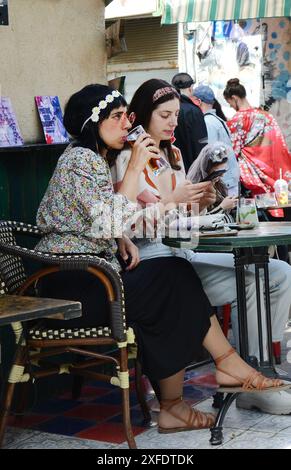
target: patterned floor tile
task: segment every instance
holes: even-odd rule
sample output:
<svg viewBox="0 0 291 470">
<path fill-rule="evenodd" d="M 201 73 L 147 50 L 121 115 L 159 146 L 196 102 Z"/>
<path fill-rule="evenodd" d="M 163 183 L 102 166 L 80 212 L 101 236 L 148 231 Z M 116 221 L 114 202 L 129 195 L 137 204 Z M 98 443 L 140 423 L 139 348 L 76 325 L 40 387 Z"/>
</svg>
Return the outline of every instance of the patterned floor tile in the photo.
<svg viewBox="0 0 291 470">
<path fill-rule="evenodd" d="M 113 405 L 89 403 L 75 407 L 69 411 L 63 414 L 67 417 L 72 417 L 86 419 L 94 420 L 95 423 L 106 420 L 120 413 L 121 409 L 119 405 Z"/>
<path fill-rule="evenodd" d="M 78 449 L 109 449 L 114 447 L 116 445 L 103 442 L 99 442 L 91 440 L 62 436 L 61 440 L 59 434 L 51 434 L 35 431 L 31 431 L 29 438 L 25 434 L 22 439 L 18 435 L 18 440 L 14 440 L 14 443 L 9 445 L 4 446 L 4 448 L 9 449 Z M 12 432 L 16 432 L 13 429 Z"/>
<path fill-rule="evenodd" d="M 82 389 L 81 395 L 79 399 L 80 402 L 92 400 L 96 399 L 98 397 L 104 396 L 111 392 L 111 387 L 110 389 L 91 386 L 83 386 Z M 71 392 L 66 392 L 68 393 L 65 393 L 58 398 L 62 399 L 69 400 L 71 399 Z"/>
<path fill-rule="evenodd" d="M 145 422 L 143 414 L 139 407 L 135 407 L 137 408 L 132 408 L 130 411 L 131 422 L 133 426 L 136 426 L 143 427 L 148 430 L 150 424 Z M 121 423 L 123 422 L 123 418 L 122 414 L 120 414 L 108 420 L 108 422 L 117 422 Z M 153 415 L 151 425 L 153 425 L 153 421 L 155 420 L 156 422 L 156 419 L 153 412 Z"/>
<path fill-rule="evenodd" d="M 10 427 L 6 427 L 3 442 L 3 448 L 15 448 L 23 442 L 25 441 L 28 442 L 37 434 L 40 434 L 36 431 L 34 431 L 29 429 L 25 429 Z"/>
<path fill-rule="evenodd" d="M 56 433 L 62 435 L 72 436 L 83 430 L 87 429 L 91 427 L 95 424 L 95 421 L 89 420 L 80 419 L 72 418 L 64 416 L 59 416 L 36 426 L 35 425 L 35 429 L 40 430 L 46 432 Z"/>
<path fill-rule="evenodd" d="M 93 427 L 87 430 L 79 432 L 76 436 L 82 438 L 108 442 L 119 444 L 125 442 L 125 435 L 123 425 L 119 423 L 111 423 L 107 422 Z M 139 434 L 144 432 L 144 428 L 136 426 L 133 426 L 132 429 L 135 436 Z"/>
<path fill-rule="evenodd" d="M 61 414 L 75 407 L 80 403 L 79 401 L 69 400 L 58 399 L 55 399 L 40 403 L 33 408 L 33 412 L 35 413 L 46 414 L 52 414 L 54 415 Z"/>
<path fill-rule="evenodd" d="M 266 433 L 250 431 L 246 431 L 235 439 L 221 446 L 221 448 L 226 449 L 291 449 L 291 436 L 280 436 L 279 432 L 276 436 L 272 433 Z"/>
<path fill-rule="evenodd" d="M 21 417 L 11 416 L 8 419 L 8 423 L 6 423 L 10 426 L 21 428 L 30 428 L 35 426 L 36 425 L 51 419 L 52 417 L 51 415 L 31 414 L 30 415 L 26 415 Z"/>
<path fill-rule="evenodd" d="M 116 391 L 109 393 L 98 398 L 94 400 L 94 403 L 105 404 L 110 404 L 114 405 L 115 404 L 120 406 L 121 408 L 122 403 L 122 399 L 121 390 L 116 390 Z M 130 406 L 135 406 L 138 404 L 138 400 L 135 392 L 131 393 L 130 394 Z"/>
<path fill-rule="evenodd" d="M 291 436 L 291 415 L 269 415 L 263 414 L 264 418 L 254 425 L 251 429 L 252 431 L 267 432 L 277 433 L 283 431 Z"/>
</svg>

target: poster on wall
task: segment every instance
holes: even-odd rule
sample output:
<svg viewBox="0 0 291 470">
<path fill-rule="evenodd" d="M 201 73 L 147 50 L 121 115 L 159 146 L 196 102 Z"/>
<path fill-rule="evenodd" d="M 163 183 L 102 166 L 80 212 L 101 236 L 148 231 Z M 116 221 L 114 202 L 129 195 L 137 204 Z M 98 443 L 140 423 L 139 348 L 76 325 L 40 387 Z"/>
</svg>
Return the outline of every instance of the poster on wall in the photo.
<svg viewBox="0 0 291 470">
<path fill-rule="evenodd" d="M 9 24 L 8 19 L 8 4 L 7 6 L 8 0 L 0 0 L 0 26 L 6 26 Z"/>
<path fill-rule="evenodd" d="M 0 147 L 20 146 L 24 143 L 17 121 L 16 117 L 14 113 L 10 99 L 7 97 L 0 97 Z"/>
<path fill-rule="evenodd" d="M 58 96 L 36 96 L 35 99 L 47 144 L 61 143 L 65 143 L 69 142 L 69 137 L 64 127 L 63 122 L 63 116 Z"/>
</svg>

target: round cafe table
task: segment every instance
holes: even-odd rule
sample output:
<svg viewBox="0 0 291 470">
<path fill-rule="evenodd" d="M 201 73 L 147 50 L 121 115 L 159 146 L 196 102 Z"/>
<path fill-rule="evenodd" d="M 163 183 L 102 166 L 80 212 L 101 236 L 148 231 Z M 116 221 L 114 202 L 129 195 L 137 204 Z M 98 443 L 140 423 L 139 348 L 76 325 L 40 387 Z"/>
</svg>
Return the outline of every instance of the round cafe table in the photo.
<svg viewBox="0 0 291 470">
<path fill-rule="evenodd" d="M 265 206 L 267 207 L 263 206 L 261 207 L 257 206 L 257 209 L 262 210 L 271 210 L 282 209 L 291 208 L 291 204 L 286 204 L 286 205 L 270 206 Z"/>
<path fill-rule="evenodd" d="M 228 234 L 216 236 L 216 234 L 210 232 L 202 237 L 197 237 L 190 242 L 186 242 L 180 239 L 164 238 L 163 243 L 169 246 L 177 248 L 186 248 L 202 252 L 216 252 L 233 253 L 236 279 L 238 316 L 239 326 L 240 353 L 244 360 L 256 366 L 264 375 L 281 378 L 274 365 L 272 350 L 272 338 L 271 309 L 269 283 L 269 273 L 268 269 L 269 257 L 268 249 L 269 245 L 291 244 L 291 222 L 260 222 L 258 226 L 251 230 L 240 230 L 233 235 Z M 255 274 L 257 305 L 258 329 L 259 357 L 255 359 L 249 355 L 246 293 L 245 274 L 245 268 L 249 265 L 255 265 Z M 212 445 L 220 445 L 223 440 L 222 425 L 228 409 L 239 392 L 228 392 L 217 415 L 215 426 L 211 430 L 211 437 L 210 441 Z M 261 297 L 259 285 L 260 275 L 260 270 L 262 270 L 264 277 L 266 330 L 267 336 L 267 359 L 263 353 L 263 333 L 262 324 Z M 285 381 L 291 380 L 288 376 L 282 376 Z"/>
</svg>

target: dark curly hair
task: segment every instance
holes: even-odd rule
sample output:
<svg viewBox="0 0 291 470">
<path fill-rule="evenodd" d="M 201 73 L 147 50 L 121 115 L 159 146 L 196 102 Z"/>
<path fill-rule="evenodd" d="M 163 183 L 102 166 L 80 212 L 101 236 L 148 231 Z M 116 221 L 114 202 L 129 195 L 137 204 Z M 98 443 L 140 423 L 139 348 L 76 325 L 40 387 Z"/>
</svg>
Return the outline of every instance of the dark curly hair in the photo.
<svg viewBox="0 0 291 470">
<path fill-rule="evenodd" d="M 107 95 L 112 93 L 114 89 L 105 85 L 99 84 L 92 84 L 86 86 L 79 91 L 73 94 L 69 99 L 65 107 L 64 118 L 64 125 L 69 134 L 75 139 L 73 146 L 79 146 L 91 149 L 95 152 L 108 147 L 99 135 L 99 125 L 104 119 L 108 118 L 112 110 L 121 106 L 127 106 L 127 103 L 122 95 L 115 97 L 111 103 L 107 103 L 106 108 L 101 110 L 98 123 L 88 120 L 82 131 L 83 123 L 92 115 L 92 109 L 98 105 L 100 101 L 104 99 Z M 117 151 L 109 149 L 108 153 L 113 153 Z"/>
</svg>

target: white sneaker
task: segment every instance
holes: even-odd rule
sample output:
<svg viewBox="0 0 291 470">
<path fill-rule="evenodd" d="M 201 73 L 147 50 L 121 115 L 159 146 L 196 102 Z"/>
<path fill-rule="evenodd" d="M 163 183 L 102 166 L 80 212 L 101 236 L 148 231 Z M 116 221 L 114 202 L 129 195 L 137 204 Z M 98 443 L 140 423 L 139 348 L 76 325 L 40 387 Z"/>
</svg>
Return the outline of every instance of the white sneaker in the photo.
<svg viewBox="0 0 291 470">
<path fill-rule="evenodd" d="M 271 392 L 255 393 L 240 393 L 236 401 L 236 405 L 238 408 L 242 408 L 250 410 L 253 409 L 257 409 L 262 412 L 278 415 L 284 415 L 291 414 L 291 393 L 284 391 Z"/>
</svg>

